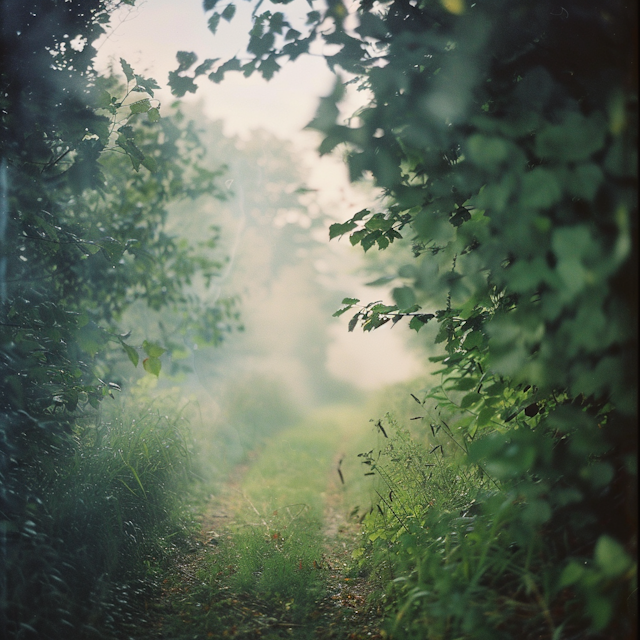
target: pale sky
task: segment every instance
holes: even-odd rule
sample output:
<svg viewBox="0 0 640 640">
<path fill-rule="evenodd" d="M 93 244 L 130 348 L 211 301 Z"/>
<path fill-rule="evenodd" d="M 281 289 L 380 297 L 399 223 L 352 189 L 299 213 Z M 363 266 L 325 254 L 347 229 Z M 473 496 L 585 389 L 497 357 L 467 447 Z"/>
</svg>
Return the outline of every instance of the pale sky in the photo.
<svg viewBox="0 0 640 640">
<path fill-rule="evenodd" d="M 223 120 L 225 133 L 245 137 L 251 129 L 263 128 L 284 139 L 291 140 L 311 172 L 307 185 L 318 190 L 318 201 L 325 212 L 343 222 L 357 211 L 373 204 L 371 195 L 361 189 L 353 189 L 348 182 L 346 168 L 338 156 L 319 158 L 315 151 L 320 139 L 318 133 L 302 130 L 313 117 L 320 97 L 329 94 L 335 80 L 321 56 L 305 55 L 288 64 L 268 82 L 257 76 L 245 78 L 239 73 L 228 73 L 221 84 L 213 84 L 204 75 L 198 80 L 199 90 L 195 96 L 188 94 L 182 99 L 186 102 L 202 101 L 205 113 L 213 120 Z M 207 58 L 243 57 L 253 2 L 238 1 L 236 16 L 230 25 L 222 20 L 215 36 L 209 31 L 201 0 L 140 0 L 135 8 L 125 8 L 113 17 L 111 31 L 95 45 L 98 49 L 97 68 L 104 71 L 113 62 L 116 72 L 120 72 L 119 58 L 124 57 L 137 74 L 156 79 L 162 88 L 155 95 L 166 105 L 175 100 L 166 86 L 168 72 L 177 68 L 176 51 L 194 51 L 200 63 Z M 400 330 L 392 332 L 385 328 L 366 334 L 348 333 L 342 317 L 330 331 L 333 342 L 329 351 L 327 366 L 333 374 L 366 389 L 373 389 L 419 375 L 421 368 L 418 359 L 405 349 Z M 334 252 L 345 256 L 347 265 L 357 265 L 360 248 L 353 248 L 343 239 L 339 246 L 332 242 Z M 295 0 L 289 5 L 276 5 L 289 16 L 304 16 L 311 9 L 305 0 Z M 347 102 L 345 115 L 353 113 L 364 97 L 354 91 Z M 380 295 L 374 291 L 364 293 L 363 301 L 369 295 Z M 351 286 L 358 286 L 356 279 L 350 278 Z M 219 5 L 221 10 L 227 3 L 221 0 Z"/>
</svg>

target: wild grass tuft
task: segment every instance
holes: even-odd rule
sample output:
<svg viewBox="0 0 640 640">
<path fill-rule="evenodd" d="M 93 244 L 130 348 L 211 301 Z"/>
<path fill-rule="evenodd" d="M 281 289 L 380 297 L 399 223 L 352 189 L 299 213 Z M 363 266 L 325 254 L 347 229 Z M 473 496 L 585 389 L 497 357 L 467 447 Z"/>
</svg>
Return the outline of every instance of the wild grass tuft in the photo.
<svg viewBox="0 0 640 640">
<path fill-rule="evenodd" d="M 103 402 L 99 412 L 78 420 L 62 446 L 55 445 L 36 467 L 23 470 L 24 480 L 31 501 L 21 537 L 12 549 L 6 572 L 12 595 L 7 607 L 16 630 L 26 637 L 55 638 L 94 633 L 94 628 L 127 617 L 127 603 L 143 590 L 142 581 L 152 565 L 157 563 L 188 534 L 188 518 L 181 512 L 180 499 L 189 481 L 188 422 L 171 401 L 152 400 L 138 394 L 125 399 Z"/>
</svg>

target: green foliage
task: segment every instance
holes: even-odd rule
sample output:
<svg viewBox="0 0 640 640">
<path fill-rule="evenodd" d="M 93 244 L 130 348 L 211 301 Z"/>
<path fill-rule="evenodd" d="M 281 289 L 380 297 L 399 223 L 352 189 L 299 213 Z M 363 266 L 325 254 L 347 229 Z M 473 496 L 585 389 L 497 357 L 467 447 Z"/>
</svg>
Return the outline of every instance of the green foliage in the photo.
<svg viewBox="0 0 640 640">
<path fill-rule="evenodd" d="M 613 616 L 626 616 L 629 612 L 618 608 L 628 593 L 623 583 L 635 577 L 635 564 L 623 546 L 607 535 L 599 538 L 593 559 L 581 557 L 564 566 L 560 561 L 567 553 L 563 546 L 581 550 L 591 534 L 581 529 L 587 522 L 581 494 L 571 487 L 571 465 L 558 467 L 555 459 L 556 486 L 539 487 L 546 480 L 516 484 L 500 483 L 486 473 L 490 466 L 463 463 L 456 431 L 449 430 L 443 420 L 425 443 L 419 441 L 388 416 L 377 425 L 387 437 L 385 446 L 360 455 L 377 487 L 378 503 L 365 518 L 361 545 L 353 556 L 380 586 L 379 602 L 386 603 L 390 636 L 397 638 L 468 638 L 603 637 L 598 632 L 611 624 Z M 551 476 L 535 458 L 539 448 L 533 447 L 527 460 L 526 444 L 532 445 L 531 437 L 525 436 L 520 443 L 514 436 L 509 442 L 511 463 L 547 479 Z M 566 515 L 559 519 L 547 500 L 561 503 Z M 563 528 L 573 519 L 573 527 Z"/>
<path fill-rule="evenodd" d="M 38 633 L 38 637 L 63 637 L 62 625 L 74 624 L 76 595 L 79 608 L 100 605 L 99 591 L 124 574 L 119 563 L 127 536 L 140 540 L 162 520 L 163 501 L 155 493 L 180 466 L 165 469 L 153 451 L 147 454 L 154 473 L 129 457 L 139 455 L 139 441 L 123 439 L 121 449 L 108 450 L 115 466 L 105 472 L 112 501 L 87 503 L 69 487 L 86 476 L 97 483 L 88 461 L 103 457 L 90 451 L 79 425 L 121 387 L 114 371 L 122 361 L 137 366 L 142 356 L 144 369 L 157 377 L 165 351 L 174 345 L 131 341 L 129 328 L 120 326 L 124 313 L 136 303 L 182 317 L 178 331 L 189 332 L 212 344 L 219 341 L 234 313 L 230 305 L 207 305 L 190 286 L 196 276 L 209 283 L 221 271 L 221 261 L 212 257 L 215 236 L 193 246 L 167 232 L 168 203 L 205 194 L 221 198 L 217 182 L 223 169 L 211 170 L 201 164 L 202 151 L 195 128 L 176 111 L 160 116 L 156 81 L 138 74 L 124 59 L 119 62 L 125 81 L 99 77 L 93 67 L 95 40 L 103 33 L 112 11 L 128 1 L 76 0 L 54 3 L 8 2 L 3 5 L 0 75 L 0 346 L 0 469 L 3 546 L 9 569 L 0 587 L 0 628 L 23 634 Z M 128 532 L 129 500 L 151 500 L 160 511 L 133 506 L 143 520 Z M 107 522 L 92 514 L 102 508 Z M 203 326 L 202 318 L 215 321 L 211 327 Z M 176 443 L 167 441 L 167 457 Z M 64 533 L 66 524 L 77 528 Z M 140 554 L 149 550 L 141 543 Z"/>
<path fill-rule="evenodd" d="M 348 234 L 351 244 L 383 250 L 396 241 L 409 251 L 394 279 L 393 305 L 346 299 L 336 316 L 359 307 L 348 328 L 370 330 L 405 317 L 416 331 L 432 318 L 440 327 L 435 343 L 443 346 L 441 381 L 425 395 L 438 406 L 434 425 L 445 425 L 471 460 L 495 478 L 506 510 L 487 508 L 487 528 L 504 536 L 481 546 L 485 560 L 493 549 L 528 549 L 504 554 L 517 579 L 509 602 L 500 590 L 461 570 L 465 562 L 448 565 L 449 554 L 434 553 L 431 578 L 404 593 L 407 637 L 468 637 L 494 637 L 534 609 L 530 637 L 625 635 L 634 627 L 635 614 L 625 607 L 635 589 L 637 435 L 637 81 L 632 64 L 637 7 L 618 3 L 608 7 L 606 19 L 598 2 L 569 2 L 556 12 L 533 0 L 519 3 L 517 9 L 504 0 L 476 3 L 396 0 L 377 3 L 362 0 L 350 13 L 342 2 L 328 2 L 323 10 L 310 13 L 294 42 L 306 47 L 307 38 L 318 38 L 332 52 L 324 57 L 331 68 L 353 75 L 349 82 L 370 93 L 371 101 L 346 123 L 340 120 L 341 80 L 322 102 L 310 126 L 322 132 L 321 154 L 341 146 L 353 181 L 370 177 L 385 195 L 383 212 L 366 209 L 329 229 L 332 239 Z M 258 69 L 261 61 L 295 57 L 267 26 L 267 14 L 256 15 L 245 73 Z M 442 564 L 451 567 L 456 589 L 441 588 L 436 574 Z M 422 604 L 438 591 L 441 610 L 426 617 Z M 452 524 L 444 509 L 432 522 L 438 532 Z M 616 576 L 603 573 L 609 551 Z M 458 531 L 460 549 L 474 543 Z"/>
<path fill-rule="evenodd" d="M 111 627 L 133 615 L 132 603 L 145 592 L 142 581 L 151 563 L 158 563 L 189 535 L 181 508 L 183 494 L 190 481 L 190 447 L 185 414 L 168 397 L 161 403 L 138 392 L 126 402 L 107 401 L 102 404 L 99 413 L 78 422 L 67 438 L 32 439 L 23 444 L 35 451 L 30 467 L 14 472 L 27 500 L 25 512 L 5 526 L 5 533 L 14 541 L 8 548 L 3 574 L 11 588 L 6 607 L 9 614 L 6 630 L 11 635 L 31 632 L 42 638 L 81 637 L 97 625 Z"/>
<path fill-rule="evenodd" d="M 95 407 L 108 388 L 97 378 L 108 374 L 109 344 L 120 344 L 130 361 L 137 365 L 136 347 L 128 344 L 118 322 L 126 309 L 139 300 L 155 311 L 166 307 L 183 314 L 182 331 L 188 330 L 215 344 L 221 333 L 203 326 L 202 315 L 212 314 L 219 321 L 233 312 L 223 306 L 209 309 L 187 288 L 196 274 L 202 274 L 208 285 L 223 265 L 210 257 L 211 240 L 204 240 L 199 247 L 192 247 L 165 231 L 168 202 L 196 197 L 202 194 L 219 195 L 216 183 L 221 171 L 209 171 L 198 164 L 199 142 L 192 124 L 182 125 L 180 117 L 156 119 L 149 98 L 122 105 L 134 90 L 153 94 L 154 82 L 135 75 L 126 62 L 121 63 L 129 84 L 125 90 L 113 79 L 93 79 L 99 104 L 88 103 L 86 121 L 97 134 L 86 135 L 74 148 L 72 140 L 58 139 L 59 151 L 50 152 L 44 165 L 34 174 L 38 161 L 23 154 L 14 158 L 8 174 L 10 222 L 6 232 L 20 240 L 4 245 L 6 268 L 11 277 L 7 284 L 1 337 L 16 359 L 25 363 L 7 371 L 4 380 L 13 391 L 12 405 L 36 416 L 90 404 Z M 161 366 L 160 354 L 148 354 L 144 369 L 157 376 Z M 72 116 L 63 112 L 60 119 Z"/>
</svg>

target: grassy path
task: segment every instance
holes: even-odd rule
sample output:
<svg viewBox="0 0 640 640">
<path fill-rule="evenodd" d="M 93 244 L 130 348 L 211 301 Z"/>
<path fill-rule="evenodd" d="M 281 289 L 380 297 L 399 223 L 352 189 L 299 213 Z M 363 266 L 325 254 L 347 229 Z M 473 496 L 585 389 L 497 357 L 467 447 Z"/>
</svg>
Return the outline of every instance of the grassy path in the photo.
<svg viewBox="0 0 640 640">
<path fill-rule="evenodd" d="M 366 501 L 360 480 L 362 476 L 355 454 L 359 449 L 358 440 L 367 435 L 362 418 L 338 409 L 323 412 L 299 427 L 276 434 L 250 463 L 237 470 L 221 493 L 213 498 L 202 517 L 202 528 L 196 550 L 175 567 L 175 572 L 165 580 L 163 594 L 144 638 L 180 640 L 190 638 L 274 639 L 278 638 L 355 640 L 381 638 L 377 613 L 367 607 L 368 584 L 351 569 L 351 553 L 358 537 L 358 523 L 347 515 L 357 503 Z"/>
</svg>

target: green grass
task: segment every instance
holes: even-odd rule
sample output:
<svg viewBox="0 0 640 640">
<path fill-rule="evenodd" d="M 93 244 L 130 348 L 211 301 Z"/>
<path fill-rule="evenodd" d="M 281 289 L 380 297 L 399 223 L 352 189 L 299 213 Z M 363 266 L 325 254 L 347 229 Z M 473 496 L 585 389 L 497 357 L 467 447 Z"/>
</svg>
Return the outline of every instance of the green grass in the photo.
<svg viewBox="0 0 640 640">
<path fill-rule="evenodd" d="M 338 490 L 344 493 L 344 506 L 358 501 L 368 504 L 369 498 L 361 494 L 362 484 L 355 453 L 362 445 L 361 437 L 370 435 L 364 416 L 342 408 L 320 412 L 298 426 L 272 434 L 261 448 L 233 495 L 235 507 L 233 522 L 193 567 L 193 581 L 185 589 L 178 574 L 172 587 L 183 593 L 178 613 L 166 617 L 164 632 L 174 638 L 201 637 L 221 637 L 225 632 L 243 637 L 263 618 L 270 631 L 262 637 L 295 637 L 300 639 L 314 636 L 316 609 L 326 590 L 324 517 L 326 492 Z M 340 482 L 337 466 L 340 457 L 347 483 L 344 487 Z"/>
<path fill-rule="evenodd" d="M 138 394 L 124 399 L 105 400 L 98 413 L 78 420 L 66 439 L 57 438 L 33 466 L 21 470 L 27 502 L 20 532 L 7 560 L 6 574 L 11 596 L 6 605 L 10 620 L 9 629 L 22 637 L 55 638 L 95 633 L 95 629 L 134 615 L 127 604 L 147 591 L 149 570 L 189 537 L 190 518 L 183 512 L 182 499 L 190 480 L 188 426 L 186 418 L 173 401 L 153 399 Z"/>
<path fill-rule="evenodd" d="M 442 447 L 412 434 L 387 414 L 380 424 L 389 437 L 378 447 L 361 456 L 370 473 L 378 498 L 378 506 L 365 517 L 362 543 L 353 554 L 378 587 L 377 599 L 387 612 L 387 633 L 396 640 L 459 640 L 509 640 L 513 638 L 547 638 L 551 640 L 584 638 L 603 640 L 611 636 L 590 627 L 574 591 L 558 586 L 564 565 L 557 561 L 558 553 L 544 537 L 545 530 L 530 518 L 523 487 L 497 483 L 455 453 L 456 448 L 441 441 Z M 594 609 L 601 603 L 593 599 Z"/>
<path fill-rule="evenodd" d="M 313 567 L 322 564 L 323 493 L 336 452 L 335 447 L 338 436 L 335 426 L 329 423 L 288 430 L 269 441 L 256 464 L 252 466 L 244 480 L 242 490 L 245 506 L 240 515 L 235 541 L 236 572 L 232 581 L 239 592 L 254 592 L 281 604 L 286 602 L 298 616 L 305 616 L 323 591 L 321 573 Z"/>
</svg>

